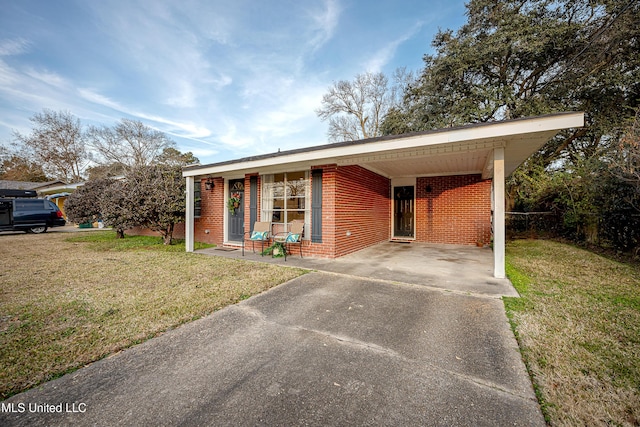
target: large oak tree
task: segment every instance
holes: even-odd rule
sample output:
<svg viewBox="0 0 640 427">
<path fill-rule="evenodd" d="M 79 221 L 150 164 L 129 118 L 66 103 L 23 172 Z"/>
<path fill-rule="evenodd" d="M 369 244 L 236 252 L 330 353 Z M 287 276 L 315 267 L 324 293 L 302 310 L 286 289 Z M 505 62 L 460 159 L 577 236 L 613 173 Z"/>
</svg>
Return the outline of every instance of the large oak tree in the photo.
<svg viewBox="0 0 640 427">
<path fill-rule="evenodd" d="M 560 215 L 569 236 L 581 238 L 597 235 L 593 230 L 610 228 L 616 222 L 615 230 L 624 230 L 637 219 L 629 214 L 629 184 L 618 179 L 611 179 L 609 164 L 622 146 L 618 143 L 630 120 L 637 112 L 640 100 L 640 2 L 636 0 L 471 0 L 467 5 L 467 22 L 457 30 L 441 30 L 431 43 L 436 52 L 424 56 L 424 67 L 416 82 L 408 86 L 402 103 L 388 112 L 382 127 L 383 134 L 394 134 L 567 111 L 584 111 L 586 127 L 561 132 L 507 179 L 510 206 L 518 210 L 552 210 Z M 627 233 L 626 247 L 640 244 L 640 233 Z"/>
<path fill-rule="evenodd" d="M 559 159 L 572 161 L 595 154 L 612 137 L 619 135 L 626 119 L 632 117 L 640 97 L 640 1 L 580 0 L 472 0 L 467 5 L 467 22 L 458 31 L 441 30 L 433 40 L 435 54 L 423 56 L 425 65 L 417 82 L 406 91 L 403 104 L 390 112 L 382 127 L 385 134 L 394 134 L 564 111 L 585 111 L 587 127 L 563 133 L 546 146 L 540 153 L 546 165 Z"/>
</svg>

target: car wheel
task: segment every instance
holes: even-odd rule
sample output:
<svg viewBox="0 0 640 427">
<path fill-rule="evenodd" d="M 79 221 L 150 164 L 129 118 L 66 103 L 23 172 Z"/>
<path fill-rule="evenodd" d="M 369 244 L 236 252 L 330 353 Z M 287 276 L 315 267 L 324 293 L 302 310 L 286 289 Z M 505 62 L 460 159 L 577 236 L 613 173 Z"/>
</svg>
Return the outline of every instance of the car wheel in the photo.
<svg viewBox="0 0 640 427">
<path fill-rule="evenodd" d="M 27 230 L 27 232 L 35 234 L 40 234 L 46 232 L 47 228 L 46 226 L 41 226 L 39 227 L 33 227 Z"/>
</svg>

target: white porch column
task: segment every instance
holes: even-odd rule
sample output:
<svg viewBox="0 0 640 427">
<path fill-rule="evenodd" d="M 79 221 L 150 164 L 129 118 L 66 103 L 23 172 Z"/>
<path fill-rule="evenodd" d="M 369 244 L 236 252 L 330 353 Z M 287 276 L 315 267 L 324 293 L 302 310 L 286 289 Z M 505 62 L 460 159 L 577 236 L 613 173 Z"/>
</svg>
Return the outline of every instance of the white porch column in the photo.
<svg viewBox="0 0 640 427">
<path fill-rule="evenodd" d="M 494 240 L 493 244 L 494 260 L 494 277 L 499 278 L 506 278 L 505 269 L 505 177 L 504 148 L 494 148 L 493 155 L 493 189 L 494 205 L 493 222 Z"/>
<path fill-rule="evenodd" d="M 194 177 L 189 175 L 186 179 L 186 201 L 185 224 L 185 246 L 187 252 L 194 252 Z"/>
</svg>

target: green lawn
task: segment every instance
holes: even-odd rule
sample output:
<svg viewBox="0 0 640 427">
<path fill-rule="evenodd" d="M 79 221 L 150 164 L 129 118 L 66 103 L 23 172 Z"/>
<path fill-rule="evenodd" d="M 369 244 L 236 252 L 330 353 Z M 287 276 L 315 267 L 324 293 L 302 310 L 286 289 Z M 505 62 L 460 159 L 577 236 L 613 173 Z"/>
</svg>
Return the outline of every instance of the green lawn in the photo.
<svg viewBox="0 0 640 427">
<path fill-rule="evenodd" d="M 21 234 L 0 236 L 0 365 L 0 397 L 5 398 L 161 333 L 180 324 L 199 318 L 303 274 L 303 270 L 188 253 L 184 252 L 184 243 L 168 246 L 162 245 L 159 237 L 130 237 L 116 240 L 114 231 L 98 232 L 93 231 L 73 234 L 57 233 L 38 235 Z"/>
<path fill-rule="evenodd" d="M 507 274 L 521 294 L 521 298 L 505 298 L 507 313 L 515 332 L 547 420 L 552 425 L 640 425 L 640 267 L 617 262 L 576 247 L 551 241 L 533 240 L 517 240 L 507 246 Z"/>
</svg>

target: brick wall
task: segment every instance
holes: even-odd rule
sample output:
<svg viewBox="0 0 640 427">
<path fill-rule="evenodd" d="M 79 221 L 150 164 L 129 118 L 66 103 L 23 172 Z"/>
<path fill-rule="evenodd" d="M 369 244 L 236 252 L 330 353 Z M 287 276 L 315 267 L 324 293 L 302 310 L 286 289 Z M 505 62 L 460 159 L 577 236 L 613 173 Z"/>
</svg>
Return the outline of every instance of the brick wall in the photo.
<svg viewBox="0 0 640 427">
<path fill-rule="evenodd" d="M 308 240 L 303 242 L 303 256 L 309 256 L 331 258 L 339 257 L 385 240 L 389 239 L 390 221 L 390 205 L 388 197 L 390 192 L 390 180 L 359 166 L 351 166 L 339 167 L 335 165 L 318 165 L 311 169 L 323 169 L 322 188 L 322 243 L 313 243 Z M 291 250 L 295 256 L 299 255 L 298 248 L 294 246 Z M 311 204 L 311 193 L 307 202 Z M 351 236 L 346 236 L 349 231 Z M 307 235 L 311 236 L 311 230 Z"/>
<path fill-rule="evenodd" d="M 195 218 L 194 237 L 195 241 L 221 245 L 224 239 L 224 226 L 223 221 L 226 210 L 224 191 L 224 179 L 219 177 L 214 179 L 214 188 L 211 190 L 205 190 L 204 179 L 201 183 L 201 217 Z"/>
<path fill-rule="evenodd" d="M 390 180 L 359 166 L 318 165 L 311 169 L 323 169 L 323 243 L 304 242 L 303 255 L 332 258 L 341 256 L 389 239 L 391 226 Z M 451 244 L 474 244 L 478 241 L 489 244 L 491 236 L 491 204 L 490 200 L 491 180 L 481 180 L 480 175 L 461 175 L 457 176 L 425 177 L 416 179 L 416 241 Z M 245 224 L 249 223 L 249 174 L 245 181 Z M 258 193 L 258 204 L 260 205 L 261 181 L 259 177 Z M 292 250 L 296 256 L 300 253 L 295 245 Z M 426 192 L 427 186 L 431 187 L 431 193 Z M 307 203 L 311 203 L 311 193 Z M 222 224 L 219 230 L 222 236 Z"/>
<path fill-rule="evenodd" d="M 303 255 L 331 258 L 342 256 L 390 238 L 391 221 L 390 180 L 358 166 L 319 165 L 311 169 L 323 169 L 322 243 L 313 243 L 304 240 Z M 458 176 L 430 177 L 416 178 L 416 240 L 422 242 L 453 244 L 474 244 L 478 241 L 489 244 L 491 236 L 491 180 L 481 180 L 480 175 L 462 175 Z M 195 219 L 194 240 L 221 245 L 224 239 L 223 219 L 226 211 L 223 178 L 215 178 L 214 190 L 206 190 L 203 182 L 196 181 L 196 185 L 201 185 L 202 208 L 200 218 Z M 250 175 L 245 176 L 245 228 L 249 230 Z M 174 238 L 184 238 L 184 224 L 177 224 L 174 233 Z M 258 214 L 260 218 L 261 190 L 261 178 L 258 176 Z M 158 234 L 148 230 L 134 229 L 129 233 L 153 235 Z M 295 245 L 293 251 L 295 255 L 300 255 Z M 311 193 L 306 203 L 311 203 Z M 307 230 L 310 237 L 312 230 Z"/>
<path fill-rule="evenodd" d="M 390 228 L 391 204 L 389 200 L 390 190 L 390 180 L 382 176 L 356 165 L 352 166 L 339 167 L 336 181 L 335 204 L 335 233 L 336 245 L 335 256 L 341 256 L 389 239 Z"/>
<path fill-rule="evenodd" d="M 453 244 L 475 244 L 480 241 L 486 244 L 490 242 L 491 234 L 491 203 L 490 199 L 491 187 L 491 180 L 482 180 L 480 175 L 461 175 L 457 176 L 429 177 L 418 178 L 416 185 L 416 240 L 423 242 Z"/>
<path fill-rule="evenodd" d="M 323 258 L 334 258 L 336 250 L 335 235 L 336 213 L 335 195 L 336 191 L 336 178 L 338 167 L 334 164 L 329 165 L 321 165 L 312 167 L 312 170 L 323 169 L 322 180 L 322 199 L 323 203 L 322 210 L 322 243 L 313 243 L 309 240 L 303 242 L 303 254 Z M 311 204 L 312 196 L 310 191 L 307 203 Z M 310 238 L 312 230 L 309 230 L 308 236 Z"/>
</svg>

